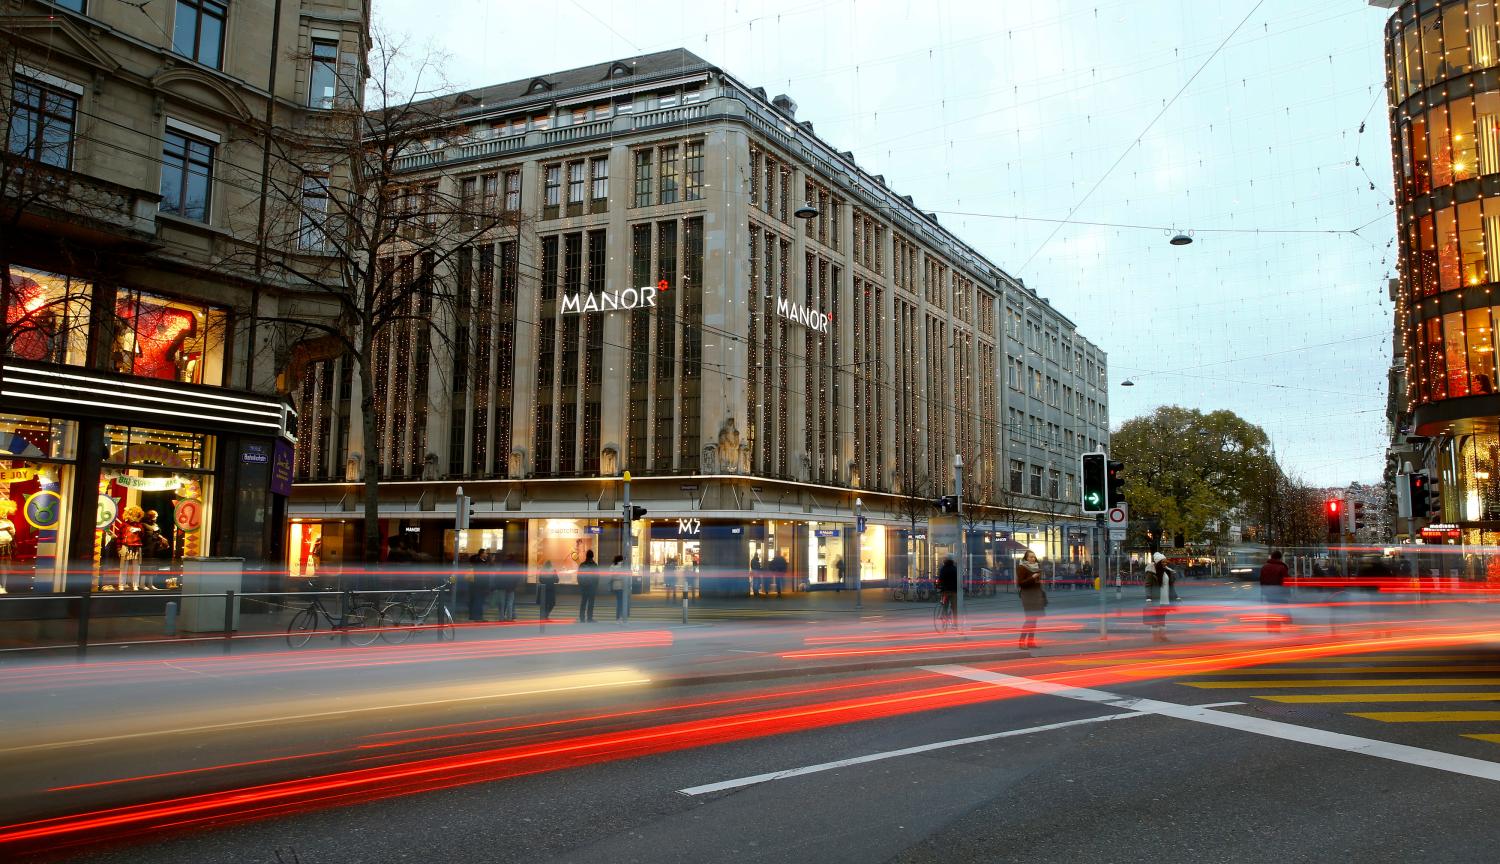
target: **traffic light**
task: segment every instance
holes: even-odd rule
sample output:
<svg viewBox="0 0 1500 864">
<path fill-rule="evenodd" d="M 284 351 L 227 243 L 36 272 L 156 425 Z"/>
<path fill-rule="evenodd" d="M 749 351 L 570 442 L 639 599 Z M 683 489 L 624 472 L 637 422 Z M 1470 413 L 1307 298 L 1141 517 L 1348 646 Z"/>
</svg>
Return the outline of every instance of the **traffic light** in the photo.
<svg viewBox="0 0 1500 864">
<path fill-rule="evenodd" d="M 1325 511 L 1327 535 L 1332 541 L 1342 537 L 1343 512 L 1344 502 L 1339 499 L 1329 499 L 1325 504 Z"/>
<path fill-rule="evenodd" d="M 473 497 L 460 494 L 457 498 L 456 528 L 460 530 L 464 530 L 471 527 L 472 519 L 474 512 Z"/>
<path fill-rule="evenodd" d="M 1107 511 L 1108 493 L 1107 461 L 1105 453 L 1087 453 L 1080 455 L 1082 484 L 1082 512 L 1086 514 L 1099 514 Z"/>
<path fill-rule="evenodd" d="M 956 496 L 943 496 L 933 501 L 934 505 L 940 512 L 945 514 L 956 513 L 958 509 L 958 500 Z"/>
<path fill-rule="evenodd" d="M 1410 503 L 1411 518 L 1426 519 L 1430 517 L 1434 507 L 1430 479 L 1425 472 L 1414 472 L 1408 475 L 1408 495 Z"/>
<path fill-rule="evenodd" d="M 1353 530 L 1358 531 L 1364 530 L 1366 526 L 1365 519 L 1365 502 L 1361 501 L 1355 501 L 1352 505 L 1352 523 Z"/>
<path fill-rule="evenodd" d="M 648 512 L 646 508 L 638 505 L 632 505 L 630 508 L 629 521 L 633 522 L 642 519 L 646 514 Z"/>
<path fill-rule="evenodd" d="M 1111 460 L 1107 462 L 1107 503 L 1109 508 L 1117 507 L 1125 503 L 1123 492 L 1124 480 L 1123 473 L 1124 463 Z"/>
</svg>

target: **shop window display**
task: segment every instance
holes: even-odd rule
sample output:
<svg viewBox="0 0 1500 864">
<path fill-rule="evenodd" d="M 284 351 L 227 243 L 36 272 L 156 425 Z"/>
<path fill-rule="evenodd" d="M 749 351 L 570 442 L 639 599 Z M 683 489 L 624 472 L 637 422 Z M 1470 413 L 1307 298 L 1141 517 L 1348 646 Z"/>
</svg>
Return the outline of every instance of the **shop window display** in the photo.
<svg viewBox="0 0 1500 864">
<path fill-rule="evenodd" d="M 227 313 L 214 307 L 187 303 L 135 291 L 121 291 L 116 307 L 116 336 L 111 357 L 114 371 L 133 376 L 188 383 L 218 385 L 222 383 L 223 349 L 227 324 Z"/>
<path fill-rule="evenodd" d="M 207 545 L 212 437 L 203 435 L 130 427 L 106 426 L 106 455 L 98 482 L 99 509 L 96 523 L 94 561 L 100 568 L 97 586 L 102 591 L 152 590 L 177 588 L 176 575 L 183 558 L 203 555 Z"/>
<path fill-rule="evenodd" d="M 0 593 L 61 590 L 64 573 L 66 510 L 71 490 L 72 466 L 76 436 L 76 424 L 41 418 L 0 415 Z"/>
<path fill-rule="evenodd" d="M 12 265 L 11 270 L 11 299 L 6 315 L 10 338 L 7 353 L 18 359 L 57 364 L 82 365 L 86 360 L 91 284 L 66 276 L 22 268 Z"/>
</svg>

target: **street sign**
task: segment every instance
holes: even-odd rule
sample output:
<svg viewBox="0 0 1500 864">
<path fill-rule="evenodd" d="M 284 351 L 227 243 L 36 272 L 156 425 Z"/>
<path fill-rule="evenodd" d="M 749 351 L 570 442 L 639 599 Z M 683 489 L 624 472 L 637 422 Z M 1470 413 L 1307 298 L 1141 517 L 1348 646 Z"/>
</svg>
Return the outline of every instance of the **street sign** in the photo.
<svg viewBox="0 0 1500 864">
<path fill-rule="evenodd" d="M 939 546 L 957 546 L 959 537 L 959 522 L 957 517 L 933 517 L 928 520 L 928 534 L 931 544 Z"/>
<path fill-rule="evenodd" d="M 1124 502 L 1108 510 L 1107 521 L 1110 528 L 1124 530 L 1128 528 L 1129 515 L 1128 514 L 1128 507 Z"/>
<path fill-rule="evenodd" d="M 1127 531 L 1122 528 L 1118 529 L 1112 527 L 1109 531 L 1109 541 L 1112 543 L 1122 543 L 1126 538 Z"/>
<path fill-rule="evenodd" d="M 840 533 L 838 529 L 815 529 L 814 532 L 815 536 L 819 538 L 831 538 L 840 536 Z"/>
<path fill-rule="evenodd" d="M 866 517 L 862 516 L 858 516 L 856 522 L 856 532 L 861 534 L 865 532 L 866 528 Z"/>
</svg>

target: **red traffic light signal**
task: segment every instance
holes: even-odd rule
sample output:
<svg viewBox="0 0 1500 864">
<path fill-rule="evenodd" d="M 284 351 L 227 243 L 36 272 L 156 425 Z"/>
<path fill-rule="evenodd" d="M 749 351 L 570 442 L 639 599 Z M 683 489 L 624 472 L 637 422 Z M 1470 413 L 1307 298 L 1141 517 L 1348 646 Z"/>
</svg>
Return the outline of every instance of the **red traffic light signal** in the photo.
<svg viewBox="0 0 1500 864">
<path fill-rule="evenodd" d="M 1326 502 L 1327 513 L 1331 517 L 1335 517 L 1339 515 L 1342 507 L 1342 502 L 1337 499 L 1331 499 Z"/>
</svg>

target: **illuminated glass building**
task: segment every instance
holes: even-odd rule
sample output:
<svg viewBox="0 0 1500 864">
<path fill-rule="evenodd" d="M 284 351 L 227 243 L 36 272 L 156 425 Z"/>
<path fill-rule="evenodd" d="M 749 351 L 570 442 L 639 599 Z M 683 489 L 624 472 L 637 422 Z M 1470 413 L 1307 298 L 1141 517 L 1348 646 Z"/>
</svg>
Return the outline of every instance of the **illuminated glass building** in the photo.
<svg viewBox="0 0 1500 864">
<path fill-rule="evenodd" d="M 772 99 L 686 51 L 668 51 L 462 93 L 452 117 L 465 139 L 406 158 L 413 186 L 518 215 L 514 222 L 454 256 L 455 266 L 433 277 L 453 280 L 461 309 L 434 319 L 434 331 L 390 342 L 377 357 L 379 441 L 361 441 L 356 378 L 342 359 L 310 363 L 294 395 L 303 418 L 292 528 L 293 571 L 316 545 L 324 562 L 358 550 L 355 479 L 372 458 L 382 460 L 382 536 L 412 536 L 433 557 L 449 556 L 455 486 L 478 501 L 469 546 L 558 564 L 566 580 L 587 547 L 608 561 L 619 547 L 619 472 L 632 471 L 634 501 L 650 511 L 636 544 L 638 563 L 659 570 L 670 558 L 744 573 L 751 556 L 784 553 L 797 583 L 815 586 L 836 581 L 839 560 L 860 561 L 865 578 L 877 582 L 923 553 L 930 498 L 952 493 L 954 454 L 963 454 L 968 496 L 980 518 L 974 551 L 1000 550 L 1002 530 L 1055 559 L 1081 556 L 1089 523 L 1077 514 L 1077 456 L 1107 441 L 1106 357 L 1046 301 L 817 136 L 785 95 Z M 849 533 L 857 497 L 871 526 L 858 549 Z"/>
<path fill-rule="evenodd" d="M 1496 542 L 1500 525 L 1500 436 L 1496 436 L 1500 399 L 1496 394 L 1495 326 L 1500 297 L 1494 290 L 1500 279 L 1500 42 L 1500 20 L 1494 0 L 1414 0 L 1397 5 L 1385 29 L 1401 269 L 1396 301 L 1404 369 L 1391 380 L 1405 387 L 1404 398 L 1394 398 L 1391 412 L 1400 443 L 1407 434 L 1430 438 L 1423 450 L 1396 457 L 1435 471 L 1442 485 L 1442 513 L 1431 520 L 1460 524 L 1468 542 Z"/>
</svg>

